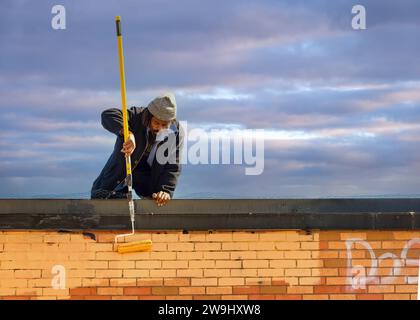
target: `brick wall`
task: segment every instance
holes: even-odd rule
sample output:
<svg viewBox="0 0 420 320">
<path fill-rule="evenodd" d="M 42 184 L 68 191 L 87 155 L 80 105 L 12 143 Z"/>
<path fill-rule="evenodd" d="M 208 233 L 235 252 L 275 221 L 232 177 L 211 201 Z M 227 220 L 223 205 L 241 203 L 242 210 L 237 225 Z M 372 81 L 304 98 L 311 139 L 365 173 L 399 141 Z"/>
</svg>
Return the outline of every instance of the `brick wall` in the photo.
<svg viewBox="0 0 420 320">
<path fill-rule="evenodd" d="M 113 242 L 116 232 L 105 232 L 91 231 L 92 234 L 47 232 L 43 231 L 2 231 L 0 235 L 0 299 L 7 299 L 413 299 L 417 299 L 418 263 L 420 252 L 420 232 L 396 231 L 315 231 L 308 233 L 299 231 L 215 232 L 191 232 L 187 234 L 180 232 L 145 232 L 129 240 L 151 238 L 153 242 L 152 252 L 121 254 L 113 252 Z"/>
</svg>

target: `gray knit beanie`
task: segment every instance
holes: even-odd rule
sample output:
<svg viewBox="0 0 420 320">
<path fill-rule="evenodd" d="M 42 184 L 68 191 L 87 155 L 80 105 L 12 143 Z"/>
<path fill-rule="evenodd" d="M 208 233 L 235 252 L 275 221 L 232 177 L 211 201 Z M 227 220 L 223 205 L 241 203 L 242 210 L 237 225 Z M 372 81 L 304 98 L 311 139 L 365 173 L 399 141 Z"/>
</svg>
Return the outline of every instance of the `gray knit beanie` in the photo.
<svg viewBox="0 0 420 320">
<path fill-rule="evenodd" d="M 174 95 L 170 93 L 166 93 L 157 97 L 152 101 L 151 101 L 147 107 L 151 114 L 155 117 L 163 121 L 170 121 L 176 119 L 176 107 L 177 109 L 176 101 Z"/>
</svg>

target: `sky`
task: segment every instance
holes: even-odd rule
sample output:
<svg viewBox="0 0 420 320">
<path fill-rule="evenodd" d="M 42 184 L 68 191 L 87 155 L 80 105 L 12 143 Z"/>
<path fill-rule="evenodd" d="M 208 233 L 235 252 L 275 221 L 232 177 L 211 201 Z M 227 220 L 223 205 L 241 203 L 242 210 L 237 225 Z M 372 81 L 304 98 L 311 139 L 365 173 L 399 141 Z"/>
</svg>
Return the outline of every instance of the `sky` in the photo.
<svg viewBox="0 0 420 320">
<path fill-rule="evenodd" d="M 83 0 L 37 1 L 3 0 L 0 17 L 0 198 L 32 198 L 47 197 L 88 198 L 91 186 L 113 150 L 115 136 L 101 127 L 100 114 L 104 109 L 121 106 L 117 44 L 114 17 L 120 14 L 122 22 L 128 106 L 146 106 L 158 94 L 169 90 L 175 94 L 178 107 L 177 120 L 187 121 L 189 128 L 200 128 L 207 132 L 214 128 L 253 130 L 264 130 L 264 171 L 259 175 L 245 175 L 246 164 L 184 164 L 175 194 L 176 198 L 307 198 L 420 195 L 420 180 L 417 175 L 420 171 L 420 9 L 419 0 L 368 0 L 362 1 L 340 0 L 256 0 L 252 1 L 186 0 L 115 1 Z M 366 30 L 352 29 L 352 7 L 359 4 L 366 8 Z M 55 15 L 51 10 L 58 3 L 66 9 L 66 29 L 52 29 L 51 21 Z M 194 142 L 187 141 L 186 149 Z"/>
</svg>

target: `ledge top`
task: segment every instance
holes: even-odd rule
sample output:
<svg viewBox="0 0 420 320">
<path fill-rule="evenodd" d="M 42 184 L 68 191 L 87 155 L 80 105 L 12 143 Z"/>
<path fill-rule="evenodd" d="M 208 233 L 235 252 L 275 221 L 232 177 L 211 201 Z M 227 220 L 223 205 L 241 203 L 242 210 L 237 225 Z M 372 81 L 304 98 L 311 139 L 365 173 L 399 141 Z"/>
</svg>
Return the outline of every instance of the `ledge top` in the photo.
<svg viewBox="0 0 420 320">
<path fill-rule="evenodd" d="M 172 199 L 167 206 L 159 207 L 152 200 L 135 200 L 136 220 L 136 228 L 146 230 L 187 230 L 250 229 L 254 230 L 263 229 L 405 229 L 411 230 L 420 229 L 420 199 L 414 198 L 370 198 L 356 199 L 344 198 L 334 199 L 189 199 Z M 127 201 L 123 199 L 115 200 L 61 199 L 0 199 L 0 229 L 53 229 L 68 230 L 93 229 L 114 230 L 129 229 L 130 225 Z"/>
</svg>

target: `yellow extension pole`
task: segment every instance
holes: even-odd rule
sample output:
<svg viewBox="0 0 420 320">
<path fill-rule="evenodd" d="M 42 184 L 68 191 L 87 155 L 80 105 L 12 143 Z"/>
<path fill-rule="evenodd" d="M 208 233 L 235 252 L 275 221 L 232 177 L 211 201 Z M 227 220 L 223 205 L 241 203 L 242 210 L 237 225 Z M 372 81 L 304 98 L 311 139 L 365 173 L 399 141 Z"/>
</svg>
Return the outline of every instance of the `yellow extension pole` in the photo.
<svg viewBox="0 0 420 320">
<path fill-rule="evenodd" d="M 128 122 L 127 108 L 126 101 L 126 95 L 125 74 L 123 48 L 121 29 L 121 20 L 120 16 L 116 16 L 115 20 L 116 22 L 117 33 L 118 45 L 119 59 L 120 75 L 122 106 L 123 119 L 123 123 L 124 143 L 128 140 L 129 135 Z M 126 157 L 126 170 L 127 176 L 131 176 L 132 172 L 131 167 L 131 161 L 130 157 Z"/>
<path fill-rule="evenodd" d="M 128 119 L 126 100 L 126 87 L 125 83 L 124 60 L 121 29 L 121 20 L 120 16 L 115 16 L 118 44 L 121 87 L 122 109 L 123 119 L 123 123 L 124 143 L 128 140 L 129 136 Z M 133 236 L 135 233 L 135 218 L 134 203 L 132 195 L 132 179 L 131 156 L 125 156 L 126 162 L 126 179 L 128 190 L 129 210 L 132 229 L 132 232 L 128 234 L 120 234 L 115 237 L 115 243 L 118 244 L 118 238 L 124 238 L 128 236 Z M 130 243 L 125 243 L 118 246 L 117 251 L 120 253 L 127 253 L 143 251 L 147 251 L 151 249 L 152 243 L 153 242 L 149 239 L 139 241 Z"/>
</svg>

